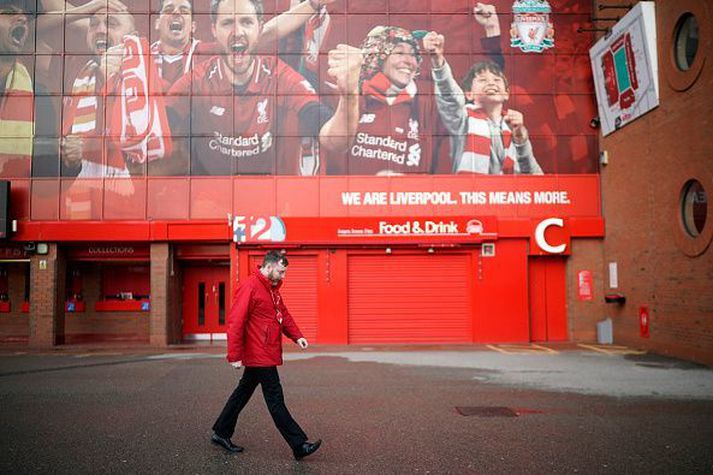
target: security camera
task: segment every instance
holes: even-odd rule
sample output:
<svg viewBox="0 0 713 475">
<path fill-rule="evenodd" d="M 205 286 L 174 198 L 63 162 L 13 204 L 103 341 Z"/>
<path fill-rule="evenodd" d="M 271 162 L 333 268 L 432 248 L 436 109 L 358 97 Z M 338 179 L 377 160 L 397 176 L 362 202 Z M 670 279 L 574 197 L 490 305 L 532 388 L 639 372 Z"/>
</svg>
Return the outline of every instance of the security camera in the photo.
<svg viewBox="0 0 713 475">
<path fill-rule="evenodd" d="M 595 117 L 591 119 L 589 125 L 592 129 L 598 129 L 600 126 L 601 122 L 599 117 Z"/>
<path fill-rule="evenodd" d="M 35 252 L 36 248 L 36 244 L 33 242 L 28 242 L 23 244 L 23 250 L 28 253 Z"/>
</svg>

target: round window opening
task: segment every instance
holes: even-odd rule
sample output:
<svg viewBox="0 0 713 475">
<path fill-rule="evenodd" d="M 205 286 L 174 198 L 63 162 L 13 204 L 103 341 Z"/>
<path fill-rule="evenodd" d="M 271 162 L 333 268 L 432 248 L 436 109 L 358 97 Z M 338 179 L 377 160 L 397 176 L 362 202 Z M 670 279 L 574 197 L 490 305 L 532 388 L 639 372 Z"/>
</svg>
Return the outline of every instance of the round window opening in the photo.
<svg viewBox="0 0 713 475">
<path fill-rule="evenodd" d="M 691 180 L 684 185 L 682 204 L 682 212 L 683 222 L 686 232 L 692 237 L 698 237 L 703 231 L 705 226 L 708 209 L 707 193 L 699 181 L 695 180 Z"/>
<path fill-rule="evenodd" d="M 698 22 L 693 14 L 687 13 L 680 18 L 675 33 L 674 54 L 677 67 L 682 71 L 686 71 L 690 69 L 694 61 L 698 49 L 699 33 Z"/>
</svg>

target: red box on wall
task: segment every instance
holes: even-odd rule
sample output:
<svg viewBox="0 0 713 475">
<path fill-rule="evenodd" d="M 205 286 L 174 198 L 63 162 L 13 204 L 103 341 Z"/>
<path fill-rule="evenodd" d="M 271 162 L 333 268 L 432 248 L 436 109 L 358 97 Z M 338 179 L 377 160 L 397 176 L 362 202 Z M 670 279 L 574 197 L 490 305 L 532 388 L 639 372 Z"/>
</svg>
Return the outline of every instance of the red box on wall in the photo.
<svg viewBox="0 0 713 475">
<path fill-rule="evenodd" d="M 9 301 L 0 301 L 0 312 L 5 313 L 7 313 L 11 311 L 11 302 Z"/>
<path fill-rule="evenodd" d="M 30 302 L 26 301 L 22 302 L 21 311 L 23 313 L 29 313 L 30 309 Z"/>
<path fill-rule="evenodd" d="M 109 300 L 97 301 L 95 305 L 95 310 L 99 312 L 148 312 L 150 307 L 148 299 L 143 299 L 141 300 Z"/>
</svg>

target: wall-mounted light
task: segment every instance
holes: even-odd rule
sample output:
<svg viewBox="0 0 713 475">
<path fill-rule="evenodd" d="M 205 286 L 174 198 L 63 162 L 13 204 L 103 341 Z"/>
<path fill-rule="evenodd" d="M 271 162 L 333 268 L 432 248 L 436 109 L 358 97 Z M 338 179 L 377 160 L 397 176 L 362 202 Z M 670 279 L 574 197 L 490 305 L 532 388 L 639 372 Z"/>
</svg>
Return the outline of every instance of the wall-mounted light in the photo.
<svg viewBox="0 0 713 475">
<path fill-rule="evenodd" d="M 45 255 L 49 253 L 49 247 L 47 243 L 37 243 L 36 246 L 36 253 L 40 255 Z"/>
<path fill-rule="evenodd" d="M 389 247 L 388 246 L 385 250 L 386 255 L 387 254 L 391 254 L 392 253 L 392 249 Z"/>
<path fill-rule="evenodd" d="M 430 255 L 431 254 L 435 253 L 435 249 L 433 247 L 429 247 L 427 251 Z"/>
</svg>

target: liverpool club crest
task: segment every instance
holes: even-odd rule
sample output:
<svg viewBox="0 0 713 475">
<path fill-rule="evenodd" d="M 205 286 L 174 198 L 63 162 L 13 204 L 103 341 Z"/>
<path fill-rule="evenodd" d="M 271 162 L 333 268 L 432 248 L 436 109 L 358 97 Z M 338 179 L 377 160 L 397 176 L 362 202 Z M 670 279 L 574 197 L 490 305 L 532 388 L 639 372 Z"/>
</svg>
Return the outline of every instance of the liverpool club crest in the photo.
<svg viewBox="0 0 713 475">
<path fill-rule="evenodd" d="M 524 52 L 541 52 L 546 49 L 554 47 L 554 30 L 553 25 L 550 19 L 551 8 L 547 0 L 516 0 L 513 5 L 513 10 L 514 20 L 511 27 L 511 47 L 520 49 Z"/>
</svg>

